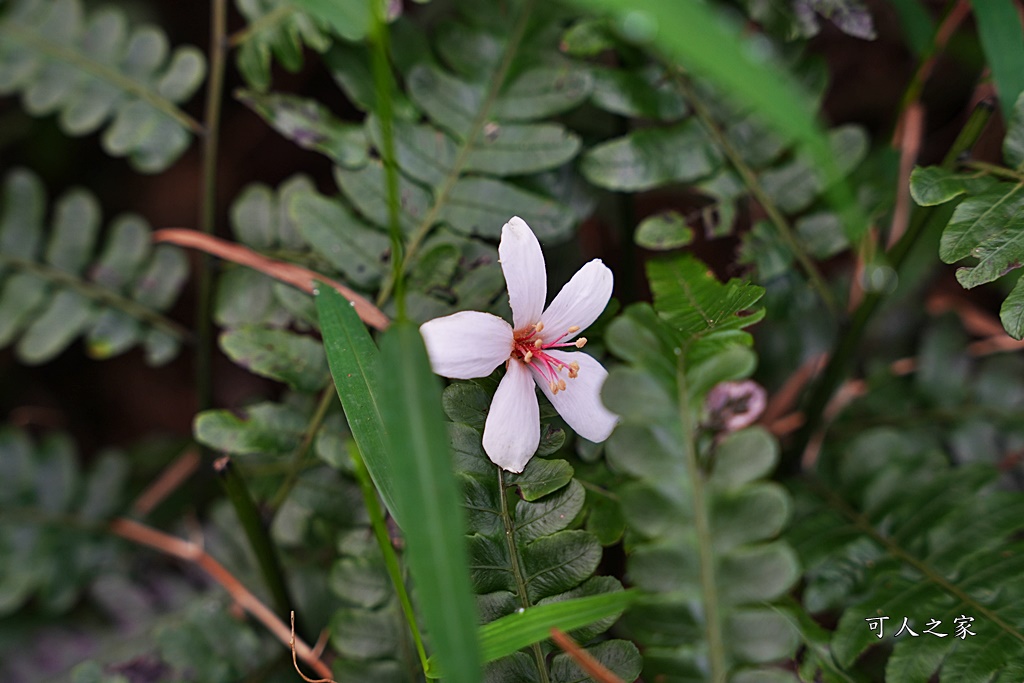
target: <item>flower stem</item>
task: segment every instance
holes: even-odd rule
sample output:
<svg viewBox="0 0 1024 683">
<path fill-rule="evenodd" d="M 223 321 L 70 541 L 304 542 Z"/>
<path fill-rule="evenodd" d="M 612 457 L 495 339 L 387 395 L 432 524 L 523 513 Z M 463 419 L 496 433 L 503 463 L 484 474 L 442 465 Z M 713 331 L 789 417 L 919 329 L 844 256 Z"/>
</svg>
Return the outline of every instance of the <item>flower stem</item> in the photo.
<svg viewBox="0 0 1024 683">
<path fill-rule="evenodd" d="M 348 438 L 347 449 L 353 462 L 357 479 L 364 498 L 364 503 L 379 547 L 382 553 L 387 571 L 397 594 L 405 618 L 410 628 L 423 671 L 427 670 L 428 660 L 416 619 L 415 613 L 404 583 L 401 566 L 390 540 L 384 514 L 377 497 L 377 492 L 354 439 Z"/>
<path fill-rule="evenodd" d="M 522 608 L 526 609 L 532 606 L 527 591 L 526 581 L 519 562 L 519 557 L 514 535 L 515 527 L 508 506 L 507 486 L 504 479 L 504 473 L 501 468 L 497 468 L 500 499 L 500 512 L 505 532 L 505 537 L 510 559 L 511 567 Z M 550 683 L 545 658 L 539 643 L 534 643 L 531 648 L 540 678 L 540 683 Z"/>
<path fill-rule="evenodd" d="M 393 91 L 393 79 L 389 59 L 389 37 L 383 3 L 371 2 L 373 9 L 371 36 L 372 49 L 372 69 L 377 98 L 377 111 L 381 132 L 381 158 L 385 174 L 389 234 L 391 241 L 391 280 L 396 307 L 396 317 L 399 321 L 405 318 L 404 272 L 405 246 L 399 222 L 399 205 L 398 172 L 395 156 L 393 121 L 393 104 L 390 96 Z"/>
</svg>

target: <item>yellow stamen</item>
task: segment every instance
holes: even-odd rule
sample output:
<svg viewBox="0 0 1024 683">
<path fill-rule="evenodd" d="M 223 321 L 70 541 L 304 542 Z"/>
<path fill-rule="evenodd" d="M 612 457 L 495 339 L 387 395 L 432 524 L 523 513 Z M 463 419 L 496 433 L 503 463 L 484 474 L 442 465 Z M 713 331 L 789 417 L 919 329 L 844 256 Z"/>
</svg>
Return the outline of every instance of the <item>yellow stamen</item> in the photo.
<svg viewBox="0 0 1024 683">
<path fill-rule="evenodd" d="M 574 379 L 577 377 L 580 367 L 578 363 L 575 361 L 569 364 L 569 375 L 570 379 Z"/>
<path fill-rule="evenodd" d="M 579 331 L 581 327 L 577 326 L 572 326 L 568 328 L 568 333 L 574 333 Z"/>
<path fill-rule="evenodd" d="M 540 348 L 543 344 L 543 340 L 538 338 L 539 339 L 536 339 L 533 345 L 536 348 Z"/>
<path fill-rule="evenodd" d="M 527 351 L 527 352 L 524 357 L 524 361 L 528 364 L 530 363 L 533 357 L 533 355 L 531 351 Z"/>
<path fill-rule="evenodd" d="M 581 337 L 575 342 L 575 346 L 580 349 L 584 347 L 587 343 L 587 339 L 585 337 Z"/>
<path fill-rule="evenodd" d="M 549 385 L 549 389 L 551 390 L 552 394 L 557 394 L 559 390 L 558 386 L 554 382 L 550 382 Z"/>
<path fill-rule="evenodd" d="M 544 328 L 544 326 L 543 322 L 539 322 L 534 325 L 534 330 L 538 333 L 542 332 Z"/>
<path fill-rule="evenodd" d="M 564 379 L 560 379 L 558 385 L 559 390 L 564 391 L 566 390 L 566 383 Z"/>
</svg>

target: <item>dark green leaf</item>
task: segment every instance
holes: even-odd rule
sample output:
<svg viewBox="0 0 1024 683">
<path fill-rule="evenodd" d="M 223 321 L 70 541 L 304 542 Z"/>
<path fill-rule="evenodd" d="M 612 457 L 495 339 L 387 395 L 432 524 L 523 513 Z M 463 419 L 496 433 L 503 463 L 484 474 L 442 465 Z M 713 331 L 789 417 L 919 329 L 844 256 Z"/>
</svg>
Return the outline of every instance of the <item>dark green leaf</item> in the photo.
<svg viewBox="0 0 1024 683">
<path fill-rule="evenodd" d="M 289 216 L 298 226 L 303 236 L 317 252 L 355 284 L 366 287 L 378 283 L 385 271 L 385 255 L 389 248 L 389 241 L 386 235 L 371 228 L 355 217 L 341 202 L 327 198 L 313 191 L 291 194 L 288 207 Z"/>
<path fill-rule="evenodd" d="M 670 211 L 653 215 L 644 219 L 637 228 L 634 238 L 637 245 L 652 250 L 671 250 L 685 246 L 693 240 L 693 231 L 687 226 L 685 218 L 677 212 Z"/>
<path fill-rule="evenodd" d="M 1003 143 L 1003 154 L 1006 161 L 1015 168 L 1019 169 L 1024 167 L 1024 93 L 1020 93 L 1014 106 L 1013 113 L 1007 125 L 1007 131 Z"/>
<path fill-rule="evenodd" d="M 748 311 L 764 294 L 763 288 L 733 279 L 723 285 L 710 273 L 705 265 L 690 255 L 684 254 L 671 259 L 648 262 L 648 272 L 655 301 L 655 308 L 662 317 L 686 337 L 691 337 L 718 330 L 739 329 L 756 322 L 761 317 L 755 314 L 738 318 L 737 313 Z"/>
<path fill-rule="evenodd" d="M 601 547 L 594 535 L 582 530 L 568 530 L 541 538 L 522 548 L 523 569 L 527 576 L 529 597 L 533 602 L 571 589 L 593 574 L 602 555 Z"/>
<path fill-rule="evenodd" d="M 386 385 L 402 387 L 402 391 L 386 391 L 381 397 L 381 409 L 391 451 L 390 457 L 397 471 L 403 474 L 395 480 L 396 492 L 401 498 L 404 515 L 402 522 L 408 547 L 409 566 L 418 590 L 420 608 L 441 666 L 450 680 L 476 683 L 481 679 L 479 646 L 464 537 L 465 522 L 458 501 L 458 493 L 440 405 L 440 385 L 431 369 L 424 344 L 417 327 L 407 322 L 397 322 L 384 334 L 380 356 L 380 380 Z"/>
<path fill-rule="evenodd" d="M 534 501 L 562 488 L 571 481 L 574 473 L 572 466 L 564 460 L 547 460 L 539 458 L 532 458 L 521 474 L 506 474 L 506 482 L 514 485 L 518 488 L 520 496 L 527 501 Z"/>
<path fill-rule="evenodd" d="M 1012 4 L 974 1 L 971 3 L 977 24 L 978 34 L 995 82 L 1004 119 L 1009 121 L 1013 115 L 1015 103 L 1024 90 L 1024 31 L 1021 26 L 1020 17 Z"/>
<path fill-rule="evenodd" d="M 308 14 L 286 4 L 287 0 L 236 0 L 236 5 L 248 24 L 248 30 L 243 41 L 238 47 L 236 58 L 239 70 L 250 87 L 262 92 L 269 88 L 271 77 L 271 55 L 275 56 L 288 72 L 297 72 L 303 65 L 303 47 L 308 46 L 317 52 L 323 52 L 330 47 L 330 40 L 325 31 L 325 26 Z"/>
<path fill-rule="evenodd" d="M 592 70 L 594 83 L 591 101 L 597 106 L 612 113 L 624 116 L 647 118 L 658 121 L 670 122 L 680 120 L 688 111 L 682 96 L 664 67 L 652 64 L 638 69 L 616 69 L 596 67 Z"/>
<path fill-rule="evenodd" d="M 671 127 L 642 129 L 625 136 L 593 147 L 583 157 L 580 169 L 587 179 L 600 187 L 620 191 L 642 191 L 673 182 L 691 182 L 708 176 L 715 171 L 719 163 L 719 155 L 695 121 L 689 120 Z"/>
<path fill-rule="evenodd" d="M 224 332 L 220 338 L 220 344 L 225 353 L 235 362 L 257 374 L 286 383 L 297 391 L 314 392 L 325 386 L 328 375 L 328 369 L 322 346 L 319 342 L 307 336 L 295 334 L 289 331 L 254 327 L 244 327 Z"/>
<path fill-rule="evenodd" d="M 323 286 L 317 290 L 316 305 L 328 363 L 353 436 L 377 489 L 391 513 L 400 524 L 404 521 L 397 490 L 397 468 L 388 451 L 380 402 L 381 396 L 380 355 L 364 324 L 359 318 L 349 301 L 331 287 Z"/>
<path fill-rule="evenodd" d="M 1013 289 L 1004 301 L 1000 309 L 1000 319 L 1005 329 L 1014 339 L 1021 340 L 1024 336 L 1024 279 L 1018 279 Z"/>
<path fill-rule="evenodd" d="M 316 101 L 285 94 L 261 94 L 249 91 L 239 91 L 235 96 L 252 109 L 281 134 L 301 147 L 322 153 L 339 165 L 348 168 L 358 168 L 369 160 L 368 144 L 360 125 L 345 123 L 338 119 L 325 107 Z"/>
<path fill-rule="evenodd" d="M 350 42 L 357 42 L 365 38 L 370 29 L 372 20 L 371 7 L 368 3 L 355 0 L 291 0 L 298 6 L 327 24 L 340 36 Z"/>
</svg>

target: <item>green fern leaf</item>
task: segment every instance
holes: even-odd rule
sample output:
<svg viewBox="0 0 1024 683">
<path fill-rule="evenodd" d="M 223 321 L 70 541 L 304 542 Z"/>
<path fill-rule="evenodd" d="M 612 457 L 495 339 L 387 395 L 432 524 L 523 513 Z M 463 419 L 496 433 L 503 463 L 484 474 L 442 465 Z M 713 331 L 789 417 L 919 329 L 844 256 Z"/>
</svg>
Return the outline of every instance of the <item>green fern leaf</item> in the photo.
<svg viewBox="0 0 1024 683">
<path fill-rule="evenodd" d="M 735 315 L 750 308 L 761 295 L 761 289 L 742 283 L 719 284 L 697 260 L 686 257 L 651 265 L 651 282 L 660 316 L 648 305 L 635 305 L 610 324 L 606 338 L 611 350 L 631 363 L 611 370 L 602 393 L 603 402 L 622 419 L 605 446 L 610 469 L 630 478 L 619 490 L 623 514 L 633 535 L 628 545 L 628 575 L 649 597 L 626 614 L 626 627 L 633 638 L 644 647 L 644 678 L 672 680 L 740 680 L 744 675 L 769 676 L 763 665 L 792 655 L 798 635 L 787 617 L 769 604 L 784 594 L 800 575 L 794 552 L 777 536 L 787 524 L 791 506 L 789 495 L 779 485 L 764 480 L 778 461 L 778 445 L 764 430 L 749 429 L 711 439 L 706 436 L 704 397 L 717 382 L 744 379 L 753 369 L 753 355 L 737 332 L 751 320 Z"/>
<path fill-rule="evenodd" d="M 442 398 L 445 411 L 454 422 L 448 426 L 467 513 L 472 578 L 484 624 L 527 607 L 622 590 L 622 585 L 613 577 L 593 576 L 603 552 L 596 536 L 576 527 L 585 502 L 585 492 L 568 462 L 534 457 L 520 475 L 499 472 L 482 451 L 481 441 L 484 413 L 489 402 L 488 392 L 478 383 L 456 382 L 447 387 Z M 521 652 L 488 665 L 486 681 L 502 681 L 512 670 L 522 672 L 523 680 L 538 680 L 538 650 L 531 649 L 529 655 Z M 608 649 L 614 669 L 634 678 L 639 667 L 638 652 L 624 641 L 610 641 L 589 650 L 596 655 Z M 617 617 L 610 617 L 570 632 L 576 640 L 588 644 L 610 627 Z M 551 681 L 578 681 L 568 673 L 573 668 L 564 662 L 546 666 Z M 516 489 L 519 493 L 510 503 L 505 492 Z"/>
<path fill-rule="evenodd" d="M 807 564 L 807 598 L 811 609 L 838 608 L 843 612 L 830 646 L 838 664 L 849 668 L 866 649 L 879 645 L 893 646 L 886 668 L 888 680 L 924 679 L 938 674 L 941 681 L 1013 680 L 1021 675 L 1020 662 L 1024 660 L 1024 596 L 1007 578 L 1024 569 L 1024 549 L 1016 539 L 1023 527 L 1024 499 L 1019 494 L 992 490 L 998 470 L 985 464 L 951 468 L 944 456 L 906 435 L 885 428 L 868 431 L 849 444 L 839 467 L 808 487 L 801 497 L 801 512 L 790 537 Z M 961 617 L 974 619 L 966 624 L 973 635 L 958 630 L 956 620 Z M 880 618 L 882 638 L 868 620 Z M 909 630 L 896 636 L 906 617 Z M 900 485 L 899 481 L 915 481 L 913 488 Z M 932 620 L 942 622 L 925 634 Z"/>
<path fill-rule="evenodd" d="M 58 355 L 77 337 L 85 335 L 88 353 L 97 358 L 109 358 L 141 344 L 151 365 L 165 363 L 174 356 L 187 332 L 161 314 L 174 302 L 185 280 L 188 266 L 180 250 L 167 246 L 150 247 L 148 225 L 138 216 L 127 215 L 116 218 L 97 252 L 101 214 L 96 200 L 83 190 L 71 190 L 55 203 L 49 231 L 44 230 L 45 193 L 39 180 L 27 170 L 14 170 L 5 177 L 0 224 L 0 348 L 18 339 L 16 355 L 26 363 L 42 363 Z"/>
<path fill-rule="evenodd" d="M 168 56 L 168 39 L 159 29 L 149 26 L 130 28 L 123 12 L 109 8 L 86 13 L 80 0 L 12 0 L 0 13 L 0 95 L 21 91 L 25 108 L 31 115 L 40 116 L 58 112 L 60 125 L 70 135 L 85 135 L 107 125 L 102 141 L 104 149 L 113 156 L 128 156 L 134 167 L 143 172 L 159 172 L 175 161 L 187 149 L 192 135 L 202 130 L 198 123 L 176 106 L 190 98 L 205 76 L 205 61 L 201 52 L 190 46 L 180 47 Z"/>
<path fill-rule="evenodd" d="M 307 46 L 317 52 L 324 53 L 330 46 L 331 42 L 324 25 L 313 16 L 302 11 L 287 0 L 236 0 L 236 6 L 248 23 L 247 29 L 241 34 L 236 55 L 236 61 L 239 71 L 250 87 L 262 93 L 269 87 L 271 79 L 271 61 L 274 56 L 287 71 L 294 73 L 303 67 L 303 47 Z"/>
<path fill-rule="evenodd" d="M 0 432 L 0 475 L 5 483 L 0 492 L 0 506 L 9 512 L 0 522 L 0 615 L 10 615 L 31 600 L 47 612 L 63 613 L 71 609 L 89 584 L 116 563 L 119 549 L 112 537 L 83 534 L 80 529 L 67 525 L 65 520 L 72 517 L 83 524 L 99 524 L 111 517 L 123 502 L 128 463 L 119 453 L 105 452 L 84 472 L 73 442 L 64 434 L 52 433 L 36 441 L 17 428 L 1 427 Z"/>
</svg>

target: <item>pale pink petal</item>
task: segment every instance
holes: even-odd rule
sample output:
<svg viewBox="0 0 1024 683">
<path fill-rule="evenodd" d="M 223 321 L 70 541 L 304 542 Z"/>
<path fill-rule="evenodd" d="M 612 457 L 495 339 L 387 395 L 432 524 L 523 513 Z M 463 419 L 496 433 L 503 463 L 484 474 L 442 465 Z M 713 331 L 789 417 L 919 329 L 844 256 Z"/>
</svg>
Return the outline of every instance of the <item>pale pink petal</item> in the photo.
<svg viewBox="0 0 1024 683">
<path fill-rule="evenodd" d="M 500 261 L 508 289 L 510 305 L 513 315 L 514 328 L 518 330 L 539 322 L 546 298 L 546 274 L 544 258 L 538 240 L 526 222 L 517 216 L 511 218 L 503 227 L 501 240 L 498 248 Z"/>
<path fill-rule="evenodd" d="M 579 363 L 580 368 L 576 379 L 569 379 L 566 371 L 558 374 L 566 383 L 566 389 L 555 394 L 552 393 L 547 379 L 531 365 L 535 381 L 567 424 L 579 435 L 591 441 L 600 442 L 608 438 L 617 421 L 618 417 L 605 408 L 600 399 L 600 391 L 608 374 L 604 367 L 594 358 L 584 352 L 566 352 L 550 350 L 545 353 L 568 365 L 573 362 Z"/>
<path fill-rule="evenodd" d="M 502 379 L 494 396 L 486 419 L 482 442 L 484 449 L 491 461 L 503 469 L 516 473 L 521 473 L 538 448 L 540 439 L 538 402 L 530 373 L 522 362 L 512 359 L 505 375 Z"/>
<path fill-rule="evenodd" d="M 561 290 L 542 315 L 541 320 L 544 324 L 544 338 L 564 333 L 571 325 L 580 329 L 571 336 L 577 335 L 591 325 L 600 315 L 606 307 L 611 295 L 613 286 L 613 274 L 600 259 L 595 259 L 584 265 Z"/>
<path fill-rule="evenodd" d="M 501 363 L 509 358 L 512 346 L 512 329 L 506 321 L 492 314 L 474 311 L 464 311 L 425 322 L 420 328 L 434 372 L 443 376 L 456 379 L 469 379 L 487 376 Z"/>
</svg>

